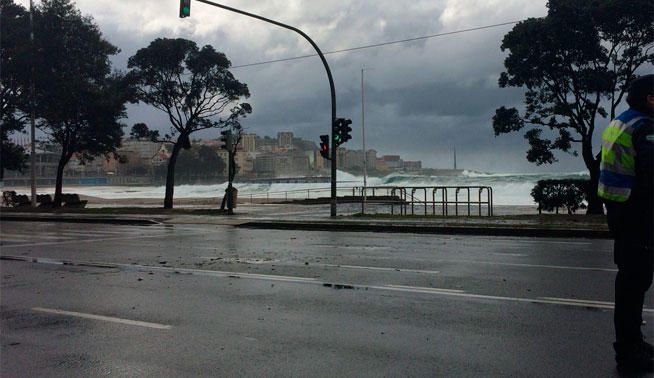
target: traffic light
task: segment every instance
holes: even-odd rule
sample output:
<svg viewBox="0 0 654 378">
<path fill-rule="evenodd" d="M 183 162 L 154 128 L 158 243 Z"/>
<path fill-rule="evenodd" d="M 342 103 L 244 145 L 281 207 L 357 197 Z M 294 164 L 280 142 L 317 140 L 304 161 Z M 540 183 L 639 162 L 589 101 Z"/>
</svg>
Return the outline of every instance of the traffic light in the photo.
<svg viewBox="0 0 654 378">
<path fill-rule="evenodd" d="M 185 18 L 190 16 L 190 12 L 191 0 L 180 0 L 180 10 L 179 17 L 181 18 Z"/>
<path fill-rule="evenodd" d="M 222 143 L 222 148 L 231 151 L 233 146 L 233 141 L 232 134 L 231 130 L 223 130 L 225 131 L 221 131 L 221 135 L 220 140 Z"/>
<path fill-rule="evenodd" d="M 329 155 L 329 135 L 320 135 L 320 141 L 321 139 L 320 148 L 320 153 L 323 158 L 327 160 L 330 160 Z"/>
<path fill-rule="evenodd" d="M 335 120 L 335 132 L 334 137 L 335 143 L 337 147 L 351 139 L 350 133 L 353 129 L 348 125 L 352 124 L 352 120 L 348 119 L 339 118 Z"/>
<path fill-rule="evenodd" d="M 342 119 L 339 118 L 334 121 L 335 125 L 334 130 L 334 142 L 337 148 L 342 142 L 341 139 L 340 131 L 342 122 Z"/>
<path fill-rule="evenodd" d="M 350 134 L 351 130 L 353 129 L 349 126 L 353 123 L 350 119 L 342 119 L 341 128 L 339 133 L 341 136 L 342 143 L 346 143 L 348 141 L 352 138 Z"/>
</svg>

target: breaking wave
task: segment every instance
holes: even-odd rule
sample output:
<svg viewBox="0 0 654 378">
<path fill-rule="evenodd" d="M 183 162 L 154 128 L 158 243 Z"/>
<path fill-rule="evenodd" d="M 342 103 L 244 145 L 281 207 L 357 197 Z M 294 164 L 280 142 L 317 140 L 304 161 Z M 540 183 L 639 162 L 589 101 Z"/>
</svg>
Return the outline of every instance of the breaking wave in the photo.
<svg viewBox="0 0 654 378">
<path fill-rule="evenodd" d="M 455 176 L 426 176 L 406 174 L 391 174 L 384 177 L 368 177 L 367 186 L 403 186 L 407 187 L 426 186 L 489 186 L 493 188 L 494 198 L 494 203 L 498 205 L 533 205 L 534 203 L 530 195 L 531 190 L 540 179 L 548 179 L 589 178 L 587 172 L 533 174 L 525 173 L 487 173 L 471 171 L 463 171 L 461 175 Z M 295 198 L 306 196 L 307 190 L 318 196 L 329 196 L 329 183 L 241 183 L 237 181 L 234 185 L 239 191 L 239 196 L 250 196 L 259 197 L 267 195 L 278 198 Z M 146 186 L 141 187 L 133 186 L 109 186 L 87 187 L 75 187 L 77 193 L 85 195 L 109 199 L 132 198 L 163 198 L 165 192 L 164 187 Z M 218 197 L 222 196 L 226 187 L 226 183 L 210 185 L 180 185 L 175 187 L 175 198 L 197 198 Z M 339 188 L 358 186 L 363 186 L 363 177 L 339 171 L 338 176 Z"/>
</svg>

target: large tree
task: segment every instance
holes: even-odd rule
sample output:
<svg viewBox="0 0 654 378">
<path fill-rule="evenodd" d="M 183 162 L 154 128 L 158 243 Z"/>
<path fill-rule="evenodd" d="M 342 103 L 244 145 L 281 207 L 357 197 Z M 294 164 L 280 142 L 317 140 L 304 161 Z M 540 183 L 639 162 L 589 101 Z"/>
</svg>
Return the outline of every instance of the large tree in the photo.
<svg viewBox="0 0 654 378">
<path fill-rule="evenodd" d="M 13 0 L 0 0 L 0 138 L 0 180 L 4 175 L 4 170 L 15 170 L 22 171 L 26 166 L 26 156 L 23 147 L 12 142 L 10 136 L 15 133 L 23 132 L 29 113 L 28 95 L 30 83 L 30 72 L 24 68 L 29 67 L 31 63 L 30 51 L 31 47 L 29 36 L 29 14 L 22 6 L 14 4 Z"/>
<path fill-rule="evenodd" d="M 538 165 L 557 162 L 554 152 L 558 150 L 578 157 L 579 151 L 590 174 L 591 184 L 587 193 L 589 202 L 588 213 L 603 213 L 602 205 L 596 193 L 599 176 L 599 161 L 593 148 L 593 137 L 596 126 L 602 126 L 615 117 L 617 108 L 625 96 L 627 84 L 643 66 L 654 63 L 654 3 L 650 0 L 549 0 L 547 17 L 529 19 L 518 24 L 504 37 L 501 49 L 509 52 L 504 63 L 506 70 L 500 75 L 499 86 L 525 88 L 525 107 L 522 114 L 516 108 L 498 108 L 492 122 L 495 135 L 528 129 L 524 135 L 530 145 L 527 155 L 527 160 Z"/>
<path fill-rule="evenodd" d="M 206 129 L 232 127 L 239 124 L 239 119 L 252 112 L 248 103 L 239 103 L 239 99 L 250 97 L 247 85 L 238 81 L 229 70 L 231 63 L 224 54 L 207 45 L 200 49 L 193 41 L 182 39 L 171 39 L 159 38 L 150 43 L 148 47 L 141 49 L 129 59 L 130 77 L 137 89 L 137 99 L 166 113 L 170 122 L 170 131 L 160 138 L 158 134 L 143 127 L 138 132 L 149 135 L 152 139 L 172 145 L 172 150 L 167 169 L 164 208 L 173 208 L 175 165 L 181 149 L 191 148 L 190 135 L 195 132 Z"/>
<path fill-rule="evenodd" d="M 35 34 L 37 47 L 36 62 L 36 114 L 39 119 L 38 126 L 52 141 L 60 146 L 61 152 L 57 170 L 54 204 L 60 206 L 62 198 L 62 179 L 65 166 L 74 155 L 84 161 L 102 155 L 115 154 L 116 149 L 120 146 L 123 133 L 119 120 L 125 116 L 125 105 L 131 94 L 124 76 L 112 72 L 109 57 L 120 51 L 105 39 L 91 17 L 83 16 L 70 0 L 44 0 L 38 8 L 35 20 Z"/>
</svg>

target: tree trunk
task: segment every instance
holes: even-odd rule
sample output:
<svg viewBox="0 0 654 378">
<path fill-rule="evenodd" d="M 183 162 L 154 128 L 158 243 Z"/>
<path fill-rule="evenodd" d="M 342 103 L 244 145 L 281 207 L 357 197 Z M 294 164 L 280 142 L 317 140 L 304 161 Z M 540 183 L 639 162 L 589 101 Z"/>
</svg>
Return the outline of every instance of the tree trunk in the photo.
<svg viewBox="0 0 654 378">
<path fill-rule="evenodd" d="M 604 214 L 603 202 L 600 198 L 597 193 L 599 181 L 600 171 L 599 165 L 599 160 L 596 160 L 594 166 L 590 171 L 590 182 L 588 196 L 588 206 L 587 213 L 588 215 L 597 214 Z"/>
<path fill-rule="evenodd" d="M 62 152 L 57 168 L 56 175 L 55 191 L 54 196 L 53 203 L 53 207 L 56 208 L 62 207 L 61 206 L 63 198 L 62 194 L 63 178 L 64 169 L 67 164 L 72 156 L 72 154 L 67 154 L 66 152 Z"/>
<path fill-rule="evenodd" d="M 603 204 L 597 193 L 600 171 L 600 160 L 599 156 L 595 157 L 592 153 L 592 142 L 588 139 L 584 139 L 582 146 L 582 153 L 585 164 L 590 174 L 590 184 L 587 189 L 588 208 L 586 213 L 587 215 L 600 214 L 604 214 Z"/>
<path fill-rule="evenodd" d="M 174 186 L 175 178 L 175 166 L 178 155 L 182 147 L 182 143 L 180 143 L 180 139 L 183 138 L 181 134 L 176 143 L 174 144 L 170 159 L 169 158 L 167 169 L 166 184 L 164 204 L 164 209 L 172 209 L 173 207 Z"/>
</svg>

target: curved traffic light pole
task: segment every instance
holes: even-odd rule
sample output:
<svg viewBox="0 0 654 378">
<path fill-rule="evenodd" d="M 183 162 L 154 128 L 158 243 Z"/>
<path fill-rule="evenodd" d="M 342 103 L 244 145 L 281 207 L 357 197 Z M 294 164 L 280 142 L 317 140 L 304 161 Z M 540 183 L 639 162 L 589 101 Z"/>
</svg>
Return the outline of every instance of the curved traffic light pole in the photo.
<svg viewBox="0 0 654 378">
<path fill-rule="evenodd" d="M 273 20 L 234 8 L 206 0 L 196 0 L 196 1 L 224 9 L 236 13 L 257 19 L 266 22 L 271 23 L 280 27 L 291 30 L 299 34 L 303 37 L 313 46 L 320 58 L 326 70 L 330 86 L 331 94 L 331 108 L 332 112 L 331 123 L 331 137 L 332 141 L 331 146 L 331 209 L 330 213 L 332 217 L 336 215 L 336 210 L 337 206 L 336 199 L 337 195 L 336 186 L 336 177 L 337 147 L 334 139 L 335 133 L 336 108 L 335 91 L 335 87 L 332 74 L 326 59 L 322 52 L 315 42 L 305 33 L 299 29 L 295 27 Z"/>
</svg>

